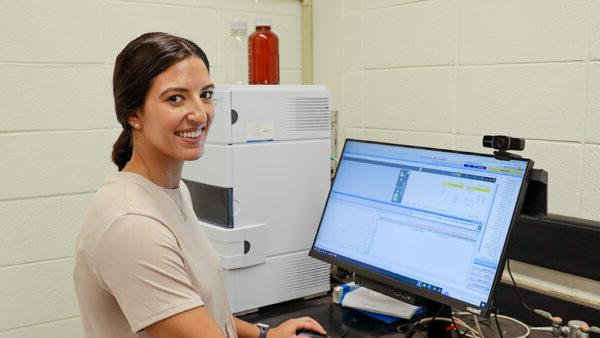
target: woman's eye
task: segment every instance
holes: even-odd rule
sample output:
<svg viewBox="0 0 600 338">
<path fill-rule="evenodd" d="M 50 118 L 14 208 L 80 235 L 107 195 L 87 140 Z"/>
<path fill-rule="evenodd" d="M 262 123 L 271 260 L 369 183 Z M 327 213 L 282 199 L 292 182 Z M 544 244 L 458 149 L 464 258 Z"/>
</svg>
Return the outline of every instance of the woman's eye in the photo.
<svg viewBox="0 0 600 338">
<path fill-rule="evenodd" d="M 201 99 L 206 100 L 211 100 L 213 96 L 213 92 L 211 91 L 205 91 L 200 94 Z"/>
<path fill-rule="evenodd" d="M 173 95 L 168 98 L 168 101 L 173 104 L 177 104 L 183 102 L 184 99 L 183 98 L 181 95 Z"/>
</svg>

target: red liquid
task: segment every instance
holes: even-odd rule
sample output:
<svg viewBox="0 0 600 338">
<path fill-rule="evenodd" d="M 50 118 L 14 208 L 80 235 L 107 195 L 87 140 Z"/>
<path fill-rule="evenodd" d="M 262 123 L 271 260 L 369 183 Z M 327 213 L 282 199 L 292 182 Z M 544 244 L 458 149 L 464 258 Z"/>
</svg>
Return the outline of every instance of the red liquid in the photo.
<svg viewBox="0 0 600 338">
<path fill-rule="evenodd" d="M 278 37 L 271 30 L 270 26 L 257 26 L 256 31 L 249 36 L 248 41 L 248 46 L 249 84 L 279 84 L 279 65 L 278 42 Z"/>
</svg>

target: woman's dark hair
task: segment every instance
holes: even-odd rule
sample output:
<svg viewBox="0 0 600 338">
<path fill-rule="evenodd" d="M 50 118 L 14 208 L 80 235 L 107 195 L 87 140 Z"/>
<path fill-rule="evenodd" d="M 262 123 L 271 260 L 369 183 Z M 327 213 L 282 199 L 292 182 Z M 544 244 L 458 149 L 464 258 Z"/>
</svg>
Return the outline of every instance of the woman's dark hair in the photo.
<svg viewBox="0 0 600 338">
<path fill-rule="evenodd" d="M 117 119 L 122 126 L 123 130 L 114 145 L 112 153 L 112 160 L 121 171 L 131 158 L 133 149 L 133 139 L 131 127 L 128 123 L 128 117 L 135 113 L 143 104 L 147 93 L 155 77 L 172 65 L 190 56 L 199 57 L 205 64 L 209 71 L 209 62 L 203 50 L 192 41 L 161 32 L 145 33 L 131 42 L 117 55 L 113 76 L 113 90 L 116 114 Z"/>
</svg>

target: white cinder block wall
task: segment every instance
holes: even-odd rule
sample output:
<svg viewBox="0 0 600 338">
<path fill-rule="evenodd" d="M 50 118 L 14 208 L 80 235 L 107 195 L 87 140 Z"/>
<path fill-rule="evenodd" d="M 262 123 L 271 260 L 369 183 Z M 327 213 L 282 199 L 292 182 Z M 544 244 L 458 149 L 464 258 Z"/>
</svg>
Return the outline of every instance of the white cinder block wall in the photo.
<svg viewBox="0 0 600 338">
<path fill-rule="evenodd" d="M 551 213 L 600 220 L 600 0 L 334 0 L 316 0 L 314 4 L 315 82 L 327 84 L 332 91 L 332 107 L 339 111 L 340 139 L 347 137 L 482 152 L 481 140 L 483 134 L 505 134 L 528 139 L 525 154 L 550 173 L 549 209 Z M 524 285 L 600 309 L 600 283 L 531 266 L 516 263 L 513 268 Z"/>
<path fill-rule="evenodd" d="M 208 55 L 214 80 L 218 83 L 225 77 L 221 61 L 222 44 L 229 33 L 229 22 L 235 19 L 248 21 L 250 34 L 253 30 L 253 19 L 259 17 L 272 17 L 274 30 L 280 37 L 281 83 L 301 83 L 301 5 L 299 0 L 189 0 L 95 1 L 88 0 L 32 1 L 5 0 L 0 7 L 0 284 L 0 338 L 82 337 L 71 274 L 75 241 L 83 214 L 92 194 L 114 168 L 110 161 L 111 145 L 121 129 L 114 116 L 111 86 L 112 69 L 116 55 L 132 39 L 147 31 L 164 31 L 190 38 L 204 48 Z"/>
</svg>

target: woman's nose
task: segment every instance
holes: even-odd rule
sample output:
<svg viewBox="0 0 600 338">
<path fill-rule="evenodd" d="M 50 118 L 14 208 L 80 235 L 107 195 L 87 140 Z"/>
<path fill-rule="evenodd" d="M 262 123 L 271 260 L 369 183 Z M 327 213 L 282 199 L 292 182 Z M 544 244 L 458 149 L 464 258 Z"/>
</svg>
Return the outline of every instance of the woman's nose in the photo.
<svg viewBox="0 0 600 338">
<path fill-rule="evenodd" d="M 206 105 L 205 105 L 201 102 L 200 102 L 194 106 L 192 110 L 187 116 L 188 119 L 193 122 L 200 124 L 207 122 L 208 118 L 208 113 Z"/>
<path fill-rule="evenodd" d="M 201 124 L 206 123 L 208 119 L 208 115 L 206 112 L 202 111 L 203 112 L 200 111 L 196 112 L 189 113 L 187 117 L 189 121 L 190 121 L 197 124 Z"/>
</svg>

